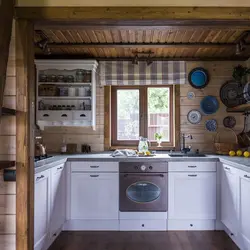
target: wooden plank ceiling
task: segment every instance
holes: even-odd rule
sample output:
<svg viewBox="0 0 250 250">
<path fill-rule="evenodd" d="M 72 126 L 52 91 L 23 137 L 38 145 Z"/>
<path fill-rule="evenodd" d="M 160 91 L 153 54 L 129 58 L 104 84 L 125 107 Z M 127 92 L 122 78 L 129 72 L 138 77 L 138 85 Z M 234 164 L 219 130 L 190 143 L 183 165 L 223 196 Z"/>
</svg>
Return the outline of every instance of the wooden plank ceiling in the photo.
<svg viewBox="0 0 250 250">
<path fill-rule="evenodd" d="M 71 28 L 55 29 L 44 28 L 35 32 L 35 44 L 46 37 L 48 40 L 48 45 L 52 54 L 46 58 L 67 57 L 71 57 L 78 56 L 82 58 L 87 58 L 110 59 L 119 58 L 123 59 L 130 58 L 134 58 L 137 53 L 140 58 L 147 58 L 150 51 L 152 58 L 157 59 L 164 58 L 162 59 L 205 60 L 211 60 L 215 59 L 228 60 L 247 60 L 250 56 L 250 38 L 247 28 L 236 27 L 235 29 L 226 27 L 173 27 L 158 27 L 156 28 L 148 26 L 138 27 L 107 27 L 94 27 L 90 28 L 79 28 L 75 29 Z M 236 56 L 236 44 L 243 38 L 246 43 L 244 51 Z M 36 56 L 41 58 L 45 54 L 41 49 L 36 46 Z"/>
</svg>

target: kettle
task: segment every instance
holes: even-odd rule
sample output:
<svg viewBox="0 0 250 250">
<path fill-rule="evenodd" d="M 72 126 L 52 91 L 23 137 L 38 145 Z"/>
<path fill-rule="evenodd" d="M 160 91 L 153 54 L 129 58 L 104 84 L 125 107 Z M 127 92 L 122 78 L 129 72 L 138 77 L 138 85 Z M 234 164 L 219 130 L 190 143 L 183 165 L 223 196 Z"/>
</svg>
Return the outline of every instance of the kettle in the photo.
<svg viewBox="0 0 250 250">
<path fill-rule="evenodd" d="M 46 147 L 42 144 L 38 142 L 37 142 L 35 146 L 35 155 L 38 156 L 45 156 L 46 154 Z"/>
</svg>

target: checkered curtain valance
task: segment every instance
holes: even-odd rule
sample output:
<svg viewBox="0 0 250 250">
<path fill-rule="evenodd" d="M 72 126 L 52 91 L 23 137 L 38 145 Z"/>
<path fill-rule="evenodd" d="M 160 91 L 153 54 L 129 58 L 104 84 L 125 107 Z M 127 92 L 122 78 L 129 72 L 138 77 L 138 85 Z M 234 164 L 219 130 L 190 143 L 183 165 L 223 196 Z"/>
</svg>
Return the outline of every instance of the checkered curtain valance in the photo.
<svg viewBox="0 0 250 250">
<path fill-rule="evenodd" d="M 145 61 L 139 61 L 138 65 L 134 64 L 130 61 L 99 61 L 100 84 L 103 85 L 149 85 L 184 84 L 186 81 L 186 65 L 184 61 L 154 61 L 149 67 Z"/>
</svg>

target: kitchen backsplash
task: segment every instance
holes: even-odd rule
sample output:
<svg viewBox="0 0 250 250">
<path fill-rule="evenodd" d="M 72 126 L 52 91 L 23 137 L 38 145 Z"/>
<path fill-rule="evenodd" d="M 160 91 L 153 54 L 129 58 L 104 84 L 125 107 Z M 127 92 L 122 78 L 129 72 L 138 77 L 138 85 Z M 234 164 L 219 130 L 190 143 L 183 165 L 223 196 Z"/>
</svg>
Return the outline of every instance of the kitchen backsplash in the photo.
<svg viewBox="0 0 250 250">
<path fill-rule="evenodd" d="M 220 87 L 228 80 L 232 79 L 232 69 L 239 64 L 245 64 L 245 62 L 232 62 L 187 62 L 187 74 L 195 67 L 203 67 L 208 70 L 210 77 L 210 83 L 203 89 L 193 89 L 188 83 L 180 86 L 181 128 L 181 133 L 189 133 L 193 135 L 193 139 L 191 140 L 187 139 L 187 145 L 191 145 L 194 150 L 198 149 L 203 152 L 214 153 L 213 141 L 214 143 L 214 137 L 216 133 L 212 132 L 208 132 L 205 128 L 205 121 L 208 119 L 216 119 L 220 128 L 222 129 L 221 136 L 222 140 L 232 141 L 234 138 L 230 132 L 223 132 L 223 120 L 228 114 L 226 112 L 226 108 L 220 100 L 219 95 Z M 59 152 L 64 137 L 67 143 L 78 143 L 78 150 L 80 153 L 80 145 L 86 143 L 90 145 L 93 151 L 104 151 L 104 88 L 97 87 L 97 124 L 96 131 L 94 131 L 90 128 L 72 127 L 46 127 L 43 132 L 44 142 L 46 144 L 48 152 Z M 200 109 L 200 100 L 207 95 L 211 95 L 216 96 L 220 104 L 219 110 L 213 115 L 203 116 L 200 124 L 196 125 L 190 124 L 187 120 L 187 113 L 192 109 Z M 235 116 L 237 122 L 235 127 L 236 133 L 240 132 L 243 127 L 243 118 L 242 114 L 233 113 L 234 114 L 229 114 Z M 187 93 L 191 91 L 194 92 L 195 96 L 191 101 L 187 97 Z M 249 120 L 249 129 L 250 127 L 250 118 Z"/>
</svg>

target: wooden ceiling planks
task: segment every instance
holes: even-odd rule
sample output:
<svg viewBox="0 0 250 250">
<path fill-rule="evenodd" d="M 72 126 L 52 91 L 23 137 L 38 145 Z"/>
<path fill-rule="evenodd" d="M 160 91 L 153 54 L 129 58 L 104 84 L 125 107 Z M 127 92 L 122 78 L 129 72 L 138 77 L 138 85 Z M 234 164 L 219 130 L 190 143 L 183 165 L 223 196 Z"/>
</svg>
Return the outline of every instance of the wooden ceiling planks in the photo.
<svg viewBox="0 0 250 250">
<path fill-rule="evenodd" d="M 143 27 L 116 29 L 108 27 L 105 29 L 96 28 L 83 30 L 84 29 L 77 29 L 67 30 L 68 29 L 57 30 L 45 29 L 41 31 L 48 37 L 51 48 L 52 55 L 82 55 L 86 57 L 109 58 L 133 58 L 137 52 L 153 52 L 152 57 L 163 58 L 221 58 L 230 59 L 234 57 L 239 58 L 235 55 L 234 44 L 245 31 L 241 29 L 217 28 L 209 28 L 203 29 L 199 27 L 191 29 L 187 28 L 186 30 L 167 27 L 160 29 L 151 29 Z M 244 54 L 244 58 L 250 56 L 249 48 Z M 35 42 L 39 41 L 39 36 L 35 35 Z M 42 54 L 42 51 L 36 50 L 37 54 Z M 142 57 L 147 57 L 147 54 L 139 56 Z M 78 44 L 82 45 L 86 44 L 86 46 L 77 46 Z M 165 44 L 172 45 L 168 48 Z M 66 45 L 60 48 L 60 44 Z M 157 47 L 149 46 L 156 44 Z M 245 39 L 250 43 L 249 38 Z M 120 44 L 127 46 L 118 46 Z M 196 45 L 192 47 L 187 45 Z M 226 47 L 227 43 L 229 47 Z"/>
</svg>

